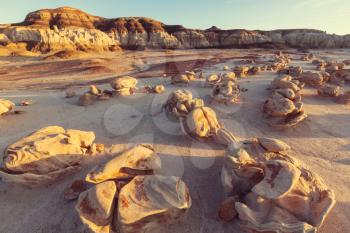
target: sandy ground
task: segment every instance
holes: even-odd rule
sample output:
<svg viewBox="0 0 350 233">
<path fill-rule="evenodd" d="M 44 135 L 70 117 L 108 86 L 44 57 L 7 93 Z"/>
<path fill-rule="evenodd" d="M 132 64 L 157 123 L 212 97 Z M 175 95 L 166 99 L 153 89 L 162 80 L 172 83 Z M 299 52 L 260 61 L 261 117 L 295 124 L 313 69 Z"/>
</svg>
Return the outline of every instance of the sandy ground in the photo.
<svg viewBox="0 0 350 233">
<path fill-rule="evenodd" d="M 152 143 L 162 159 L 163 174 L 179 176 L 183 178 L 190 190 L 193 201 L 193 205 L 186 220 L 181 224 L 168 227 L 165 232 L 174 233 L 234 233 L 243 232 L 236 223 L 224 224 L 218 220 L 217 213 L 219 205 L 223 198 L 223 193 L 220 178 L 224 148 L 213 144 L 195 141 L 182 134 L 178 123 L 170 121 L 159 110 L 171 91 L 182 88 L 171 85 L 169 79 L 162 77 L 142 78 L 139 85 L 161 83 L 166 85 L 166 93 L 160 95 L 140 94 L 129 97 L 118 97 L 105 102 L 101 101 L 92 106 L 82 107 L 75 105 L 76 99 L 66 100 L 64 90 L 37 90 L 41 81 L 43 87 L 49 87 L 58 80 L 63 83 L 69 78 L 51 76 L 55 81 L 19 80 L 18 88 L 24 88 L 23 82 L 31 82 L 33 89 L 19 90 L 16 85 L 17 81 L 5 80 L 5 75 L 0 77 L 0 87 L 6 90 L 0 91 L 0 98 L 7 98 L 15 102 L 28 98 L 34 99 L 35 105 L 17 108 L 27 112 L 22 115 L 13 115 L 0 118 L 0 151 L 4 151 L 5 147 L 31 132 L 44 126 L 59 125 L 68 128 L 95 131 L 97 143 L 116 144 L 121 151 L 134 143 Z M 350 121 L 349 106 L 339 105 L 328 99 L 318 97 L 316 89 L 306 88 L 302 93 L 306 112 L 310 115 L 309 119 L 292 129 L 280 131 L 271 128 L 263 121 L 261 107 L 268 95 L 267 87 L 276 74 L 271 72 L 265 72 L 259 75 L 239 80 L 241 86 L 249 90 L 243 94 L 241 103 L 231 107 L 210 104 L 208 96 L 211 90 L 203 87 L 203 81 L 195 81 L 187 87 L 196 96 L 204 98 L 207 104 L 215 109 L 220 119 L 235 135 L 248 138 L 260 136 L 280 138 L 293 147 L 292 155 L 303 161 L 305 165 L 320 175 L 331 188 L 335 190 L 337 203 L 319 232 L 324 233 L 342 233 L 349 232 L 350 226 Z M 75 179 L 82 178 L 96 163 L 100 163 L 108 158 L 100 157 L 86 160 L 80 172 L 46 187 L 34 189 L 29 189 L 11 184 L 0 182 L 0 233 L 36 233 L 85 232 L 74 207 L 76 202 L 66 202 L 63 198 L 64 189 Z M 193 51 L 167 52 L 176 54 L 170 60 L 183 61 L 195 58 L 243 57 L 255 52 L 244 50 L 212 51 Z M 124 62 L 140 59 L 143 66 L 141 72 L 146 72 L 151 65 L 161 64 L 168 59 L 166 55 L 159 56 L 161 52 L 127 52 Z M 221 72 L 224 65 L 235 66 L 234 60 L 224 59 L 204 67 L 205 74 Z M 348 50 L 336 51 L 314 51 L 321 56 L 331 57 L 341 60 L 350 59 L 350 54 Z M 11 72 L 20 72 L 9 70 L 3 67 L 35 64 L 40 66 L 42 62 L 25 60 L 0 65 L 0 70 Z M 292 63 L 301 65 L 306 69 L 312 69 L 310 65 L 299 61 Z M 76 90 L 82 93 L 88 88 L 77 86 Z M 83 82 L 90 82 L 100 78 L 94 77 Z M 100 88 L 109 88 L 108 84 L 100 84 Z M 124 60 L 121 56 L 112 61 Z M 137 72 L 131 68 L 128 72 Z M 1 86 L 6 82 L 7 87 Z M 42 73 L 38 73 L 39 80 Z"/>
</svg>

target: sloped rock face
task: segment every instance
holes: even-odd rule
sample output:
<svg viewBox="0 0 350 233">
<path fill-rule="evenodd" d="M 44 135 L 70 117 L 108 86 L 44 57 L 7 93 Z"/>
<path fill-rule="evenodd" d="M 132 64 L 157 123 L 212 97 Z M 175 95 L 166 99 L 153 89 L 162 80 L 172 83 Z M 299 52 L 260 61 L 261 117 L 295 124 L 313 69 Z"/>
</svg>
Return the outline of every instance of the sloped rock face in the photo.
<svg viewBox="0 0 350 233">
<path fill-rule="evenodd" d="M 158 21 L 152 19 L 141 17 L 127 17 L 112 19 L 108 19 L 88 14 L 80 10 L 68 7 L 53 9 L 45 9 L 36 11 L 28 14 L 23 22 L 18 24 L 13 24 L 4 29 L 3 35 L 12 42 L 26 42 L 30 50 L 35 49 L 44 52 L 66 48 L 81 50 L 97 49 L 105 51 L 119 45 L 123 48 L 128 49 L 162 48 L 167 49 L 217 48 L 267 47 L 321 48 L 339 48 L 350 47 L 350 35 L 342 36 L 328 34 L 322 31 L 305 29 L 265 31 L 231 30 L 224 30 L 214 27 L 207 30 L 200 30 L 188 29 L 179 25 L 166 25 Z"/>
</svg>

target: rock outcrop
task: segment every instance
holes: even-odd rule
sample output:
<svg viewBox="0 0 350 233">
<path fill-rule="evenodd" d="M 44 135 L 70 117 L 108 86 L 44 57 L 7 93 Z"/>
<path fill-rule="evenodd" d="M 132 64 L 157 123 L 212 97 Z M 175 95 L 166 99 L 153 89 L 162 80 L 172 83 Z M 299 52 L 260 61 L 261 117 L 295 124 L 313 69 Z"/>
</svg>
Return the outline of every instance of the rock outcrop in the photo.
<svg viewBox="0 0 350 233">
<path fill-rule="evenodd" d="M 0 43 L 27 43 L 28 49 L 44 52 L 55 50 L 71 49 L 82 50 L 96 50 L 101 51 L 114 50 L 120 46 L 127 49 L 161 48 L 172 49 L 183 48 L 187 49 L 198 48 L 227 48 L 260 47 L 325 48 L 341 48 L 350 47 L 350 35 L 340 36 L 326 33 L 322 31 L 305 29 L 264 31 L 234 30 L 222 30 L 215 27 L 205 30 L 200 30 L 188 29 L 179 25 L 168 25 L 152 19 L 141 17 L 128 17 L 108 19 L 88 14 L 80 10 L 68 7 L 63 7 L 55 9 L 45 9 L 36 11 L 28 14 L 23 22 L 3 27 L 0 33 Z"/>
<path fill-rule="evenodd" d="M 12 102 L 8 100 L 2 99 L 0 99 L 0 116 L 8 113 L 12 111 L 15 106 L 16 105 Z"/>
</svg>

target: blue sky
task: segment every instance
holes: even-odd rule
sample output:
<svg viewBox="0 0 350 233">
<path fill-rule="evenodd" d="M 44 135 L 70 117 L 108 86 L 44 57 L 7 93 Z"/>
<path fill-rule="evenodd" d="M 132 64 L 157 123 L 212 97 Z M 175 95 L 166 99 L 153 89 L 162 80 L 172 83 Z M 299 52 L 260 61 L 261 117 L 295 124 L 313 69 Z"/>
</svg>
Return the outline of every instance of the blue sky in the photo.
<svg viewBox="0 0 350 233">
<path fill-rule="evenodd" d="M 107 17 L 138 16 L 144 16 L 153 18 L 168 24 L 181 24 L 189 28 L 193 28 L 206 29 L 213 25 L 223 29 L 243 28 L 250 29 L 261 29 L 263 30 L 293 28 L 312 28 L 324 30 L 330 33 L 343 34 L 350 34 L 350 0 L 170 0 L 68 0 L 0 0 L 1 4 L 0 23 L 6 23 L 22 21 L 28 12 L 43 8 L 55 8 L 61 6 L 70 6 L 78 8 L 95 15 Z"/>
</svg>

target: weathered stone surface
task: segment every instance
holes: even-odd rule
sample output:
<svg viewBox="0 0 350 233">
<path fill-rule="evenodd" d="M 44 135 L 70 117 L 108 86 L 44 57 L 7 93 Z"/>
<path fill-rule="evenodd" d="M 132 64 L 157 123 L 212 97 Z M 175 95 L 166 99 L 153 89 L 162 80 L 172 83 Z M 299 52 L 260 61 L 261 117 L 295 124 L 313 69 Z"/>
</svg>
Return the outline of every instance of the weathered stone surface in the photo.
<svg viewBox="0 0 350 233">
<path fill-rule="evenodd" d="M 12 102 L 8 100 L 2 99 L 0 99 L 0 116 L 10 112 L 11 111 L 12 111 L 15 106 L 16 105 Z"/>
<path fill-rule="evenodd" d="M 164 229 L 167 225 L 179 222 L 183 218 L 185 217 L 188 210 L 191 206 L 191 199 L 188 188 L 180 178 L 155 175 L 153 176 L 137 176 L 120 191 L 118 202 L 118 213 L 114 222 L 116 226 L 115 227 L 124 233 L 143 232 L 153 232 L 156 230 Z"/>
<path fill-rule="evenodd" d="M 269 138 L 258 138 L 258 141 L 261 146 L 268 152 L 274 152 L 276 153 L 289 150 L 291 149 L 289 145 L 282 141 L 277 139 Z"/>
<path fill-rule="evenodd" d="M 69 129 L 67 130 L 57 126 L 51 126 L 49 127 L 43 128 L 11 145 L 6 149 L 3 161 L 3 165 L 8 174 L 6 178 L 11 181 L 11 175 L 13 175 L 13 180 L 22 183 L 29 186 L 35 186 L 48 183 L 52 181 L 56 178 L 72 170 L 76 170 L 80 162 L 84 156 L 90 153 L 90 148 L 95 140 L 95 136 L 93 132 L 87 132 Z M 25 182 L 27 176 L 28 183 Z"/>
<path fill-rule="evenodd" d="M 221 82 L 222 80 L 222 79 L 221 75 L 213 74 L 211 75 L 209 75 L 206 79 L 206 83 L 204 84 L 208 87 L 212 87 L 217 84 Z"/>
<path fill-rule="evenodd" d="M 109 180 L 116 180 L 120 179 L 131 178 L 138 175 L 148 175 L 153 174 L 156 170 L 160 169 L 161 164 L 160 159 L 154 152 L 153 146 L 148 145 L 144 145 L 142 144 L 130 149 L 123 152 L 119 155 L 116 156 L 108 162 L 98 166 L 91 171 L 86 177 L 86 181 L 93 183 L 100 183 Z"/>
<path fill-rule="evenodd" d="M 216 114 L 211 108 L 205 107 L 198 107 L 191 111 L 188 115 L 185 120 L 182 121 L 182 125 L 185 132 L 190 135 L 195 137 L 202 138 L 207 138 L 216 135 L 220 127 L 219 123 L 217 119 Z"/>
<path fill-rule="evenodd" d="M 115 204 L 118 194 L 116 185 L 114 181 L 108 181 L 98 184 L 86 191 L 80 194 L 78 201 L 76 205 L 76 209 L 83 223 L 84 223 L 94 232 L 109 232 L 108 230 L 111 226 L 113 218 L 113 213 L 115 209 Z"/>
</svg>

